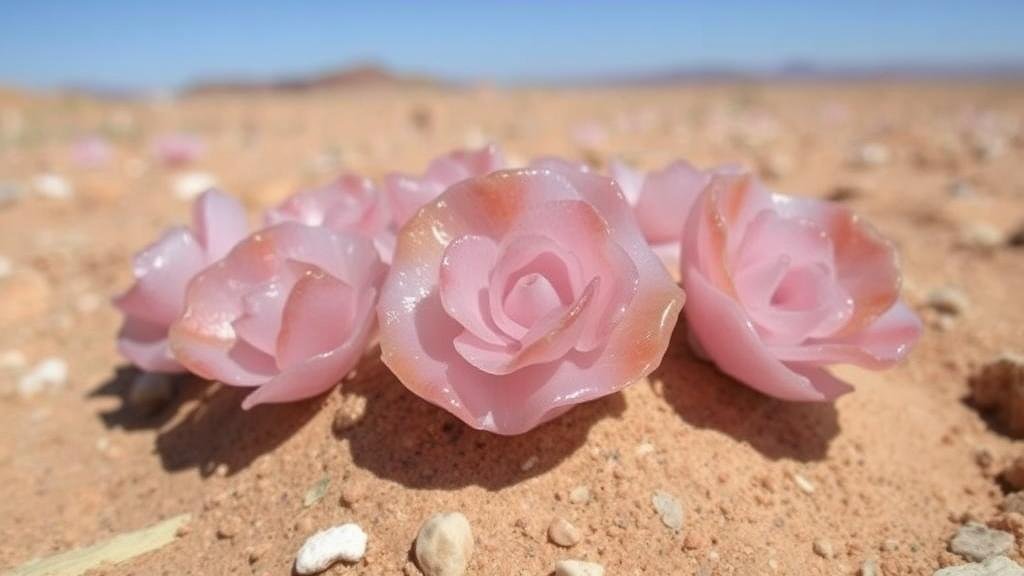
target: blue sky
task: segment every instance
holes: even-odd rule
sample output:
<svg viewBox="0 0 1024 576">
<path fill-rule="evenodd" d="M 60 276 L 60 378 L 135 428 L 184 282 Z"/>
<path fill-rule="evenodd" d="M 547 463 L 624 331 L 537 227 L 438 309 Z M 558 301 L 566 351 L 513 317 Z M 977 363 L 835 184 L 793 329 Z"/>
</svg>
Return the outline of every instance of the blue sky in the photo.
<svg viewBox="0 0 1024 576">
<path fill-rule="evenodd" d="M 713 65 L 768 69 L 796 60 L 831 66 L 906 63 L 925 64 L 1024 63 L 1024 0 L 864 0 L 840 2 L 730 0 L 702 2 L 571 0 L 408 2 L 387 1 L 329 2 L 91 0 L 6 0 L 0 10 L 0 83 L 44 87 L 86 84 L 129 89 L 172 89 L 198 77 L 266 77 L 313 72 L 359 61 L 374 61 L 404 71 L 426 72 L 454 79 L 484 78 L 501 82 L 559 79 Z"/>
</svg>

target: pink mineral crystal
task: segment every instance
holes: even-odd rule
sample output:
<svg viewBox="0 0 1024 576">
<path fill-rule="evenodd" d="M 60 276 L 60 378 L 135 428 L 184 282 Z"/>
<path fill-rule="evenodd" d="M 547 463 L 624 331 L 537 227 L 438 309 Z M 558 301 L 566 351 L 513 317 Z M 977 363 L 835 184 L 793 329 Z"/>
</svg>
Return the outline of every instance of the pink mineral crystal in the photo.
<svg viewBox="0 0 1024 576">
<path fill-rule="evenodd" d="M 503 434 L 523 433 L 580 403 L 610 394 L 648 375 L 661 361 L 685 297 L 645 241 L 619 188 L 609 179 L 557 161 L 544 161 L 526 169 L 500 171 L 459 182 L 417 212 L 401 231 L 391 271 L 383 287 L 379 309 L 383 360 L 412 392 L 448 410 L 473 427 Z"/>
<path fill-rule="evenodd" d="M 840 205 L 770 193 L 752 175 L 736 170 L 716 173 L 694 204 L 682 238 L 680 271 L 688 298 L 686 316 L 692 339 L 700 352 L 715 362 L 722 371 L 766 394 L 788 400 L 812 401 L 831 400 L 852 388 L 822 368 L 835 363 L 854 364 L 874 369 L 887 368 L 903 358 L 921 334 L 921 322 L 898 298 L 901 279 L 895 248 L 864 221 Z"/>
<path fill-rule="evenodd" d="M 158 372 L 182 372 L 186 370 L 170 355 L 167 338 L 169 326 L 184 312 L 185 291 L 189 281 L 205 267 L 223 256 L 247 234 L 246 214 L 240 202 L 214 189 L 199 197 L 193 206 L 193 228 L 180 227 L 169 230 L 156 242 L 139 253 L 134 260 L 135 282 L 129 290 L 114 300 L 115 305 L 125 316 L 118 338 L 118 348 L 127 359 L 143 370 Z"/>
<path fill-rule="evenodd" d="M 259 231 L 239 243 L 231 252 L 198 275 L 188 286 L 184 314 L 170 328 L 170 346 L 176 358 L 193 373 L 232 385 L 255 388 L 242 402 L 245 409 L 259 404 L 286 402 L 315 396 L 329 389 L 354 368 L 367 347 L 376 323 L 375 309 L 380 285 L 386 271 L 370 238 L 292 222 L 286 222 Z"/>
</svg>

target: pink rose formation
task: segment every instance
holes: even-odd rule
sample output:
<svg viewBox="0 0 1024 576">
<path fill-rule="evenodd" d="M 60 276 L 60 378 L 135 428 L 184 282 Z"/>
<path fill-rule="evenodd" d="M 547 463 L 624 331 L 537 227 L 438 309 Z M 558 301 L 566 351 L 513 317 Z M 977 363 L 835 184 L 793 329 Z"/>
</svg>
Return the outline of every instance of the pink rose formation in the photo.
<svg viewBox="0 0 1024 576">
<path fill-rule="evenodd" d="M 503 434 L 519 434 L 559 415 L 576 404 L 610 394 L 646 376 L 659 365 L 685 298 L 640 234 L 618 187 L 609 179 L 550 160 L 528 169 L 501 171 L 457 183 L 415 215 L 400 234 L 391 273 L 383 286 L 379 311 L 383 359 L 405 385 L 420 396 L 448 410 L 473 427 Z"/>
<path fill-rule="evenodd" d="M 299 192 L 288 198 L 277 207 L 267 211 L 265 219 L 268 225 L 289 221 L 302 223 L 308 226 L 324 226 L 334 231 L 358 233 L 373 240 L 383 261 L 390 262 L 394 248 L 395 236 L 391 223 L 390 212 L 384 199 L 369 179 L 347 173 L 329 185 Z"/>
<path fill-rule="evenodd" d="M 185 133 L 177 133 L 175 134 L 168 134 L 158 137 L 153 144 L 153 154 L 162 163 L 170 167 L 180 167 L 196 161 L 205 153 L 205 146 L 202 140 L 197 136 Z"/>
<path fill-rule="evenodd" d="M 242 206 L 234 199 L 212 189 L 199 197 L 194 204 L 192 229 L 182 227 L 170 230 L 158 241 L 145 249 L 134 258 L 135 283 L 127 292 L 115 299 L 115 305 L 124 313 L 124 321 L 118 337 L 118 348 L 123 355 L 142 370 L 177 373 L 186 371 L 170 354 L 167 338 L 169 326 L 184 312 L 185 292 L 189 281 L 206 266 L 224 255 L 247 234 L 246 214 Z"/>
<path fill-rule="evenodd" d="M 483 175 L 505 167 L 504 157 L 500 149 L 493 144 L 476 150 L 458 150 L 436 159 L 429 165 L 423 176 L 416 177 L 399 174 L 392 174 L 386 177 L 383 187 L 396 224 L 399 228 L 414 215 L 420 207 L 433 200 L 450 186 L 467 178 Z"/>
<path fill-rule="evenodd" d="M 228 255 L 199 274 L 188 287 L 184 314 L 172 325 L 170 343 L 175 357 L 193 373 L 232 385 L 257 388 L 242 402 L 245 409 L 263 403 L 287 402 L 314 396 L 331 388 L 355 366 L 365 350 L 376 323 L 375 310 L 379 287 L 386 271 L 370 238 L 335 232 L 327 228 L 287 222 L 259 231 L 238 244 Z"/>
<path fill-rule="evenodd" d="M 722 371 L 768 395 L 788 400 L 811 401 L 831 400 L 852 389 L 831 375 L 822 367 L 839 362 L 879 369 L 893 365 L 904 357 L 921 334 L 921 323 L 912 311 L 898 300 L 901 279 L 895 249 L 872 228 L 843 207 L 820 201 L 771 194 L 747 173 L 724 171 L 714 176 L 693 207 L 682 240 L 681 275 L 689 298 L 686 315 L 692 338 L 700 351 L 716 363 Z"/>
</svg>

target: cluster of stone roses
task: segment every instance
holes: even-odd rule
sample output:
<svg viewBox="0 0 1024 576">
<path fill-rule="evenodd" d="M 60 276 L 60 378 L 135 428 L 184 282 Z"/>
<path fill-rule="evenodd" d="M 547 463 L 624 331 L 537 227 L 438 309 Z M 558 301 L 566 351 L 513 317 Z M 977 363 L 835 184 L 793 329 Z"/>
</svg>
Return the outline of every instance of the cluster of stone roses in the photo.
<svg viewBox="0 0 1024 576">
<path fill-rule="evenodd" d="M 331 389 L 378 340 L 383 361 L 410 391 L 450 411 L 471 426 L 504 434 L 522 433 L 578 404 L 616 391 L 649 375 L 662 361 L 681 310 L 685 312 L 690 346 L 726 373 L 766 394 L 794 401 L 828 401 L 851 389 L 824 368 L 839 362 L 884 369 L 902 359 L 921 333 L 919 318 L 899 300 L 900 272 L 894 247 L 858 216 L 835 204 L 773 193 L 747 171 L 732 167 L 700 170 L 681 160 L 648 175 L 614 163 L 608 176 L 567 160 L 543 158 L 510 170 L 495 146 L 454 152 L 433 161 L 422 176 L 391 175 L 378 182 L 349 174 L 322 188 L 300 191 L 264 215 L 264 227 L 251 233 L 241 204 L 212 189 L 195 202 L 192 227 L 172 229 L 135 258 L 135 284 L 115 302 L 125 316 L 118 348 L 143 371 L 186 372 L 252 390 L 242 407 L 307 398 Z"/>
</svg>

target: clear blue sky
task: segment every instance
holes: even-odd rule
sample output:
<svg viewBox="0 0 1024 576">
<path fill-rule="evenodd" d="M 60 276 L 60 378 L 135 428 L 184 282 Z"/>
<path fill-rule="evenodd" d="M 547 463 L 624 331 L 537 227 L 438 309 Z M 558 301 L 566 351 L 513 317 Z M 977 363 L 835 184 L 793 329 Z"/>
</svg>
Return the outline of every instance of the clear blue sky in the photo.
<svg viewBox="0 0 1024 576">
<path fill-rule="evenodd" d="M 788 0 L 728 0 L 707 2 L 555 0 L 416 2 L 378 1 L 352 2 L 81 0 L 5 0 L 0 9 L 0 83 L 45 87 L 85 84 L 134 89 L 176 88 L 194 78 L 222 76 L 262 77 L 313 72 L 368 59 L 405 71 L 427 72 L 455 79 L 484 78 L 507 82 L 647 71 L 713 64 L 766 69 L 799 59 L 826 65 L 1024 63 L 1024 0 L 862 0 L 841 2 Z"/>
</svg>

